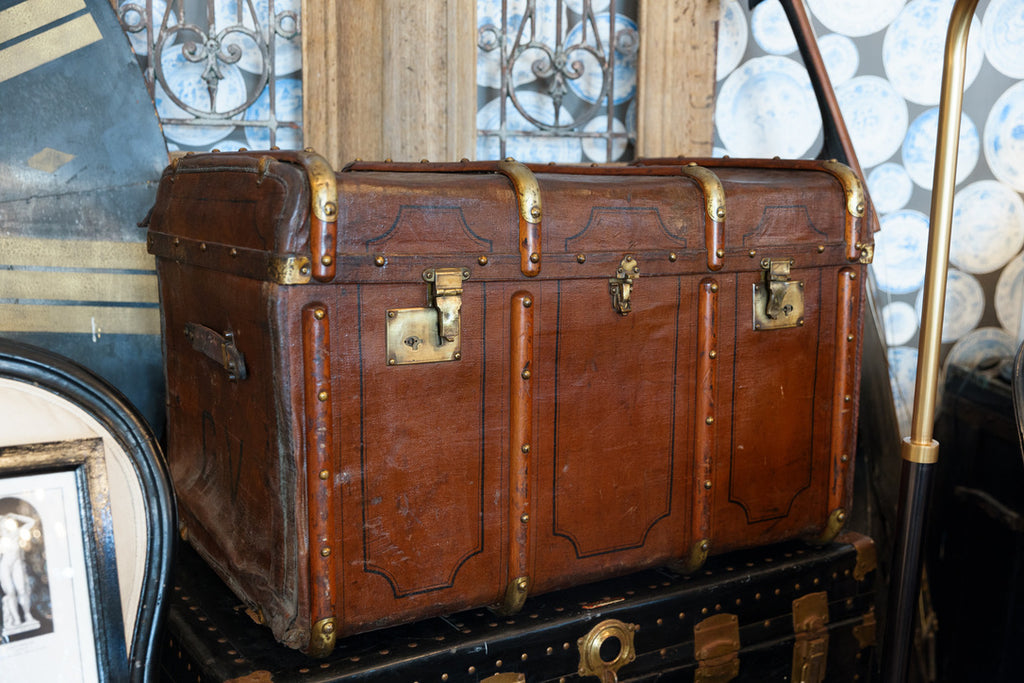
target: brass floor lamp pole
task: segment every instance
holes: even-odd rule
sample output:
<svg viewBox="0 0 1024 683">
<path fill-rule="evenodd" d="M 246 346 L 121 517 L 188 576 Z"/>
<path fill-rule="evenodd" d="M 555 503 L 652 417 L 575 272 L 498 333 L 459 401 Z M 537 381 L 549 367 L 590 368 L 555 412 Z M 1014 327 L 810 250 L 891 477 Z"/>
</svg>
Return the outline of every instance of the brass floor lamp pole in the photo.
<svg viewBox="0 0 1024 683">
<path fill-rule="evenodd" d="M 968 34 L 978 0 L 957 0 L 952 11 L 946 39 L 936 158 L 931 206 L 931 227 L 929 239 L 911 435 L 903 439 L 901 447 L 902 464 L 895 544 L 888 593 L 888 605 L 882 655 L 882 676 L 885 683 L 902 683 L 907 679 L 913 636 L 915 607 L 920 586 L 922 537 L 933 471 L 938 458 L 938 443 L 932 438 L 939 369 L 939 358 L 949 252 Z"/>
</svg>

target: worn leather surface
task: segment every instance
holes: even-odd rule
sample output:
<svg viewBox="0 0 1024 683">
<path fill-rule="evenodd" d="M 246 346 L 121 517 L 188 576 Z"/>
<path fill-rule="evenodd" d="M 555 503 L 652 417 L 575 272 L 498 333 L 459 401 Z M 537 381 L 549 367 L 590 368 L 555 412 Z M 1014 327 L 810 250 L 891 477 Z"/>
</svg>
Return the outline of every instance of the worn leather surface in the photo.
<svg viewBox="0 0 1024 683">
<path fill-rule="evenodd" d="M 534 168 L 543 196 L 540 274 L 529 278 L 521 272 L 516 197 L 501 174 L 460 172 L 457 168 L 349 170 L 338 174 L 337 272 L 332 282 L 280 285 L 250 268 L 240 275 L 231 246 L 279 256 L 308 254 L 309 190 L 298 167 L 252 153 L 190 156 L 164 175 L 150 224 L 151 244 L 158 244 L 169 397 L 169 460 L 189 538 L 236 593 L 258 609 L 281 642 L 306 649 L 314 622 L 334 616 L 338 636 L 501 601 L 524 567 L 531 594 L 685 559 L 705 539 L 712 553 L 821 534 L 831 513 L 850 502 L 855 431 L 863 264 L 848 260 L 844 190 L 833 176 L 818 169 L 787 167 L 785 162 L 717 169 L 726 197 L 722 268 L 710 271 L 705 243 L 705 199 L 697 183 L 664 166 L 598 169 Z M 391 366 L 385 351 L 387 311 L 429 305 L 425 268 L 468 268 L 461 301 L 461 359 L 452 362 Z M 792 259 L 791 279 L 804 283 L 804 324 L 766 332 L 753 329 L 752 287 L 764 278 L 761 258 Z M 183 331 L 188 322 L 232 334 L 250 375 L 238 382 L 190 346 Z M 613 309 L 609 281 L 627 255 L 639 268 L 627 316 Z M 310 418 L 329 406 L 330 466 L 321 470 Z M 330 348 L 317 347 L 303 333 L 303 310 L 321 310 Z M 524 296 L 531 300 L 530 347 L 510 334 Z M 326 387 L 307 392 L 305 369 L 327 361 L 331 369 Z M 310 524 L 331 524 L 330 538 L 310 538 Z M 511 407 L 527 395 L 529 409 Z"/>
</svg>

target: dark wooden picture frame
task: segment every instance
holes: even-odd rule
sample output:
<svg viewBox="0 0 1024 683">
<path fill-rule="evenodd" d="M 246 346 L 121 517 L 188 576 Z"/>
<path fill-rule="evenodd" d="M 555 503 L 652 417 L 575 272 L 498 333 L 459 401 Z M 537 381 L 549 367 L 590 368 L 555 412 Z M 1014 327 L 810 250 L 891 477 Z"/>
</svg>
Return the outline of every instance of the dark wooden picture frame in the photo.
<svg viewBox="0 0 1024 683">
<path fill-rule="evenodd" d="M 0 604 L 0 661 L 4 661 L 4 675 L 21 672 L 41 679 L 57 680 L 80 672 L 83 680 L 126 681 L 129 669 L 119 591 L 103 442 L 100 438 L 0 447 L 0 589 L 5 593 Z"/>
</svg>

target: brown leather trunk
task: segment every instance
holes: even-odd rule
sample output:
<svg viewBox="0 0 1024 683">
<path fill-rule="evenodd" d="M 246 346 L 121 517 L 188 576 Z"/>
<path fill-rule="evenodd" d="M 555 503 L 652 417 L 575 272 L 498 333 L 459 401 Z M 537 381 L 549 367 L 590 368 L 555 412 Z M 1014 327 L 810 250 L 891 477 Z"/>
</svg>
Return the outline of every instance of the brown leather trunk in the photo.
<svg viewBox="0 0 1024 683">
<path fill-rule="evenodd" d="M 831 162 L 709 161 L 621 167 L 526 167 L 511 161 L 452 164 L 353 164 L 337 174 L 315 153 L 255 152 L 196 155 L 175 162 L 164 174 L 149 225 L 149 249 L 158 256 L 169 398 L 169 461 L 188 538 L 280 641 L 314 654 L 328 653 L 341 635 L 482 605 L 515 612 L 529 595 L 671 562 L 695 570 L 709 554 L 794 538 L 825 540 L 837 534 L 850 501 L 858 391 L 864 264 L 871 254 L 861 184 L 848 168 Z"/>
</svg>

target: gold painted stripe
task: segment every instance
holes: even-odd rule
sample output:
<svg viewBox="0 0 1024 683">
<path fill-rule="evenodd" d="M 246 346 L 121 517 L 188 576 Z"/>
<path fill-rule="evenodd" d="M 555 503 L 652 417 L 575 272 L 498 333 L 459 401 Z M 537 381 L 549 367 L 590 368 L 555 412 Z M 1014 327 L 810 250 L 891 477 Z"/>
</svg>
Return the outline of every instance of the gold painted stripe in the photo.
<svg viewBox="0 0 1024 683">
<path fill-rule="evenodd" d="M 2 43 L 40 28 L 48 24 L 77 12 L 85 8 L 84 0 L 27 0 L 0 12 L 0 43 Z"/>
<path fill-rule="evenodd" d="M 159 303 L 157 275 L 83 272 L 0 270 L 0 299 L 36 299 L 66 301 L 81 301 L 130 303 Z"/>
<path fill-rule="evenodd" d="M 0 266 L 10 266 L 94 268 L 134 270 L 155 270 L 154 257 L 147 253 L 145 243 L 65 240 L 30 238 L 5 238 L 0 241 Z"/>
<path fill-rule="evenodd" d="M 0 332 L 45 332 L 90 334 L 100 336 L 104 334 L 135 334 L 160 335 L 160 310 L 153 308 L 133 308 L 78 306 L 0 304 Z"/>
<path fill-rule="evenodd" d="M 4 50 L 0 50 L 0 83 L 78 50 L 102 39 L 100 31 L 90 15 L 84 15 L 47 31 L 12 45 Z"/>
</svg>

